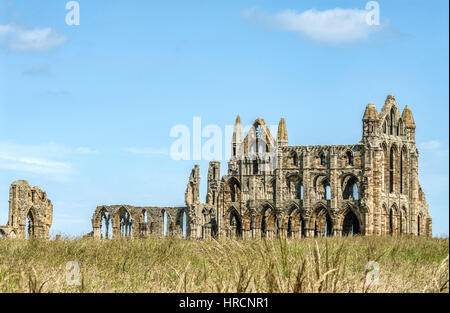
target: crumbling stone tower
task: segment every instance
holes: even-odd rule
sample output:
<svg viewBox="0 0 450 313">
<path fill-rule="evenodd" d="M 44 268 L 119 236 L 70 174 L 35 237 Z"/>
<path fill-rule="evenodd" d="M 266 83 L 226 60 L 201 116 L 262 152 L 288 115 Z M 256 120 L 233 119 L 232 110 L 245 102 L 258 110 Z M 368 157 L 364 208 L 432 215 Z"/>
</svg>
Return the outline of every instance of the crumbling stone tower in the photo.
<svg viewBox="0 0 450 313">
<path fill-rule="evenodd" d="M 20 180 L 12 183 L 10 187 L 9 204 L 9 218 L 6 226 L 0 226 L 0 235 L 10 238 L 32 238 L 49 239 L 49 232 L 52 222 L 53 206 L 51 202 L 47 197 L 46 193 L 41 190 L 37 187 L 31 187 L 26 180 Z"/>
</svg>

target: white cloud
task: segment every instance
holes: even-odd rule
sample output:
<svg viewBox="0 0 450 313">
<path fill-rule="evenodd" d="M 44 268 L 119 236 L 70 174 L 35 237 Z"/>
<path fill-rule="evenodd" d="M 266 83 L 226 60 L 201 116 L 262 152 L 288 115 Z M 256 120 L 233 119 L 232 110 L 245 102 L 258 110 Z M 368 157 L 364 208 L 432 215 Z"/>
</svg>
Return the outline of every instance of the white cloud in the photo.
<svg viewBox="0 0 450 313">
<path fill-rule="evenodd" d="M 155 148 L 147 147 L 143 148 L 133 147 L 127 147 L 123 149 L 124 151 L 132 154 L 143 155 L 148 155 L 146 156 L 153 155 L 167 155 L 169 154 L 169 150 L 166 148 Z"/>
<path fill-rule="evenodd" d="M 334 44 L 348 43 L 365 39 L 371 34 L 383 28 L 383 25 L 369 25 L 365 19 L 369 11 L 357 9 L 342 9 L 338 8 L 322 11 L 311 9 L 300 13 L 294 10 L 286 10 L 273 14 L 261 12 L 255 8 L 244 10 L 242 15 L 246 20 L 272 28 L 290 31 L 319 42 Z"/>
<path fill-rule="evenodd" d="M 53 143 L 47 143 L 36 145 L 28 145 L 20 144 L 9 141 L 0 141 L 0 169 L 4 169 L 23 172 L 28 172 L 45 175 L 52 179 L 59 181 L 67 181 L 74 172 L 72 164 L 69 160 L 74 154 L 94 154 L 99 152 L 88 147 L 82 147 L 74 149 Z"/>
<path fill-rule="evenodd" d="M 29 52 L 44 52 L 60 46 L 66 42 L 67 38 L 50 28 L 45 28 L 25 29 L 21 27 L 8 24 L 4 25 L 0 25 L 0 47 L 4 47 L 10 51 Z"/>
</svg>

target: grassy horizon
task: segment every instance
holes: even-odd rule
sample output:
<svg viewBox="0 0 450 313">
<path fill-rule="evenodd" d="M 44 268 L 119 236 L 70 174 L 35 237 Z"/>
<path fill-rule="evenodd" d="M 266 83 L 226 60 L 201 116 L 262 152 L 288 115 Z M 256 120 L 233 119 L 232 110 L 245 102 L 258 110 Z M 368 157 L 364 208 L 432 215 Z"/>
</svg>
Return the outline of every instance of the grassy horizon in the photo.
<svg viewBox="0 0 450 313">
<path fill-rule="evenodd" d="M 449 239 L 407 236 L 403 237 L 337 237 L 288 240 L 283 239 L 239 241 L 226 239 L 205 241 L 170 238 L 155 238 L 132 240 L 67 239 L 46 241 L 36 240 L 0 240 L 0 292 L 182 292 L 336 292 L 340 293 L 355 292 L 449 292 Z M 69 261 L 78 262 L 80 269 L 80 285 L 71 286 L 66 283 L 66 278 L 74 269 L 66 266 Z M 373 268 L 365 268 L 369 261 L 375 261 L 379 266 L 379 283 L 368 284 L 366 278 L 375 273 Z"/>
</svg>

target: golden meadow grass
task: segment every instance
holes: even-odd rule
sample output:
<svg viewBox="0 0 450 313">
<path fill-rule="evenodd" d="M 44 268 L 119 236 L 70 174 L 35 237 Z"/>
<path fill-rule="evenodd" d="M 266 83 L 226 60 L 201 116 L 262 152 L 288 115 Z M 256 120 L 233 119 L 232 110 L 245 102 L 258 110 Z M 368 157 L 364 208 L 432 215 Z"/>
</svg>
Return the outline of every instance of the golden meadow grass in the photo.
<svg viewBox="0 0 450 313">
<path fill-rule="evenodd" d="M 0 240 L 0 292 L 290 292 L 359 292 L 449 292 L 449 239 L 414 237 L 355 237 L 341 238 L 310 238 L 298 240 L 235 241 L 231 240 L 203 241 L 166 238 L 154 238 L 142 240 L 97 240 L 87 239 L 47 241 Z M 66 264 L 69 260 L 79 262 L 81 275 L 79 286 L 67 286 L 66 281 Z M 379 284 L 366 285 L 366 264 L 370 261 L 377 261 L 380 267 Z"/>
</svg>

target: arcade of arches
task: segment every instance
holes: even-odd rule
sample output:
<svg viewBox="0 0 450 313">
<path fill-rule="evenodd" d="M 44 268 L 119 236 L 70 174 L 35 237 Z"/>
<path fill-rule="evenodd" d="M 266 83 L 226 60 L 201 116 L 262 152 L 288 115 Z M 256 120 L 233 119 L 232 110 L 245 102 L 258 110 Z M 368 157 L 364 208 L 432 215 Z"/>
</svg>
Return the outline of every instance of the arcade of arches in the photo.
<svg viewBox="0 0 450 313">
<path fill-rule="evenodd" d="M 209 163 L 205 203 L 199 200 L 200 181 L 199 168 L 196 164 L 190 173 L 185 194 L 185 205 L 181 207 L 141 207 L 125 205 L 98 206 L 92 217 L 92 232 L 88 235 L 98 238 L 145 238 L 151 236 L 172 236 L 205 239 L 222 237 L 247 239 L 284 237 L 290 238 L 363 235 L 407 235 L 432 236 L 432 221 L 424 193 L 418 179 L 419 163 L 419 153 L 415 141 L 415 122 L 410 108 L 407 104 L 401 113 L 393 96 L 388 95 L 380 111 L 371 103 L 366 106 L 362 120 L 362 138 L 357 144 L 343 145 L 321 145 L 311 146 L 289 145 L 286 123 L 282 117 L 275 138 L 263 119 L 257 118 L 244 138 L 240 116 L 236 118 L 231 145 L 231 156 L 226 174 L 221 175 L 221 162 L 213 161 Z M 26 180 L 11 183 L 9 216 L 8 223 L 0 228 L 0 236 L 10 238 L 48 238 L 52 219 L 53 207 L 45 192 L 36 187 L 30 187 Z"/>
<path fill-rule="evenodd" d="M 96 237 L 120 236 L 135 237 L 154 235 L 171 235 L 205 239 L 221 237 L 246 239 L 283 237 L 290 238 L 365 235 L 408 235 L 431 236 L 432 224 L 424 194 L 418 180 L 418 152 L 415 142 L 415 123 L 408 105 L 401 113 L 393 96 L 389 95 L 379 113 L 373 104 L 367 105 L 364 113 L 362 141 L 351 145 L 309 146 L 289 146 L 285 119 L 280 120 L 276 139 L 262 118 L 256 119 L 245 137 L 239 115 L 236 120 L 231 145 L 232 154 L 226 175 L 220 175 L 220 162 L 210 162 L 208 171 L 206 203 L 201 203 L 199 195 L 200 183 L 199 168 L 196 164 L 191 172 L 185 194 L 185 208 L 147 208 L 147 220 L 142 223 L 142 208 L 98 207 L 93 219 L 94 233 Z M 112 228 L 103 236 L 100 215 L 107 211 L 109 216 L 105 221 L 105 229 Z M 127 209 L 129 214 L 125 220 L 121 217 Z"/>
</svg>

